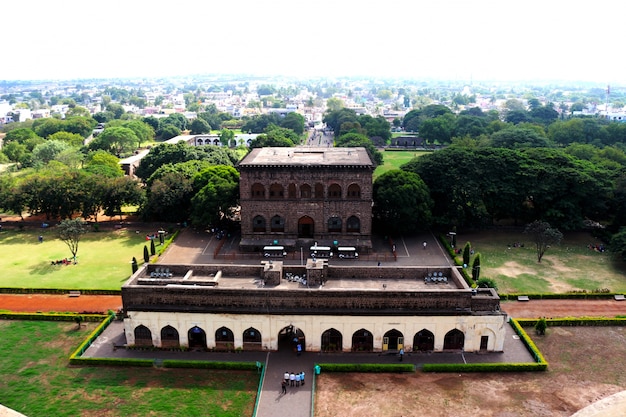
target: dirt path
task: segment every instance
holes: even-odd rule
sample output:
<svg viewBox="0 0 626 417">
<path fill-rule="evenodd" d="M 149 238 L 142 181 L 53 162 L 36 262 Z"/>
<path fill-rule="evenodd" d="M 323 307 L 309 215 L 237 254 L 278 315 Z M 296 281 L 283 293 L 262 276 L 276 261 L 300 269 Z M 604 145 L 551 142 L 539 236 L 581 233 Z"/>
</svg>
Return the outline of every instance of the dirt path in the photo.
<svg viewBox="0 0 626 417">
<path fill-rule="evenodd" d="M 66 295 L 26 294 L 0 294 L 0 310 L 5 310 L 17 312 L 65 312 L 88 313 L 105 313 L 109 310 L 117 311 L 122 308 L 122 301 L 120 296 L 82 295 L 78 297 L 70 297 Z"/>
</svg>

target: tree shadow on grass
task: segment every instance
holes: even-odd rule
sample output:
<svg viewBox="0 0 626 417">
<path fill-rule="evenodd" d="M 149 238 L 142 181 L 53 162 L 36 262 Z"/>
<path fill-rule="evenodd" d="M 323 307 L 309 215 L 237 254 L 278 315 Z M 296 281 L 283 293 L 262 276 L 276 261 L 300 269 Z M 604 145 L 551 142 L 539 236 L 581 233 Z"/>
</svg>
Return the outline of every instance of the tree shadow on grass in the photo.
<svg viewBox="0 0 626 417">
<path fill-rule="evenodd" d="M 32 267 L 30 274 L 33 275 L 48 275 L 57 272 L 60 268 L 72 267 L 75 266 L 71 264 L 67 265 L 62 264 L 54 265 L 51 264 L 52 261 L 41 261 Z"/>
</svg>

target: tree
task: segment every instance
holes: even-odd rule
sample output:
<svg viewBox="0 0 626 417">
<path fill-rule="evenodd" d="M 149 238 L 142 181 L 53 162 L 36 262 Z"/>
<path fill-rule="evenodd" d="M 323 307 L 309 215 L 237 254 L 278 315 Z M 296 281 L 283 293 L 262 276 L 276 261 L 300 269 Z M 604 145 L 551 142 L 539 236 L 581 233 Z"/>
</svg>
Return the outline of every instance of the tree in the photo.
<svg viewBox="0 0 626 417">
<path fill-rule="evenodd" d="M 66 142 L 54 140 L 49 140 L 36 146 L 32 153 L 33 162 L 35 163 L 39 162 L 40 163 L 45 164 L 55 159 L 55 157 L 63 151 L 71 147 Z"/>
<path fill-rule="evenodd" d="M 362 134 L 356 133 L 348 133 L 337 137 L 336 142 L 336 147 L 364 147 L 367 151 L 375 167 L 383 164 L 383 154 L 376 148 L 371 140 L 366 136 Z"/>
<path fill-rule="evenodd" d="M 156 249 L 155 246 L 154 239 L 151 239 L 150 249 L 150 253 L 153 257 L 156 253 Z"/>
<path fill-rule="evenodd" d="M 539 264 L 546 251 L 551 245 L 559 244 L 563 237 L 562 233 L 558 229 L 552 228 L 548 222 L 541 221 L 537 220 L 527 225 L 525 229 L 524 233 L 531 235 L 532 239 L 536 246 L 537 258 Z"/>
<path fill-rule="evenodd" d="M 465 246 L 464 247 L 462 255 L 463 255 L 463 266 L 465 267 L 469 265 L 470 264 L 471 246 L 470 242 L 466 242 Z"/>
<path fill-rule="evenodd" d="M 280 124 L 280 127 L 286 128 L 294 131 L 296 134 L 301 135 L 304 131 L 305 118 L 301 114 L 294 112 L 289 112 L 285 117 Z"/>
<path fill-rule="evenodd" d="M 87 229 L 86 229 L 82 218 L 77 218 L 73 219 L 64 219 L 57 227 L 59 239 L 65 243 L 69 248 L 75 263 L 80 240 L 83 234 L 87 233 Z"/>
<path fill-rule="evenodd" d="M 475 282 L 479 280 L 480 276 L 481 253 L 476 253 L 476 254 L 473 260 L 472 267 L 472 278 Z"/>
<path fill-rule="evenodd" d="M 227 147 L 232 143 L 230 142 L 234 139 L 235 135 L 233 131 L 229 129 L 222 129 L 218 135 L 219 135 L 220 141 L 223 146 L 227 146 Z"/>
<path fill-rule="evenodd" d="M 409 233 L 428 228 L 432 220 L 432 203 L 428 187 L 417 174 L 399 170 L 391 170 L 379 176 L 373 184 L 373 198 L 374 202 L 373 215 L 375 219 L 381 223 L 381 227 L 394 233 Z"/>
<path fill-rule="evenodd" d="M 547 325 L 547 321 L 544 316 L 536 322 L 535 326 L 535 330 L 537 335 L 545 335 L 548 326 Z"/>
<path fill-rule="evenodd" d="M 455 117 L 449 113 L 422 121 L 420 129 L 420 136 L 424 138 L 429 143 L 436 143 L 443 144 L 450 143 L 455 127 Z"/>
<path fill-rule="evenodd" d="M 489 278 L 481 278 L 477 280 L 476 284 L 478 288 L 492 288 L 497 291 L 498 288 L 494 280 Z"/>
<path fill-rule="evenodd" d="M 127 127 L 115 126 L 105 128 L 89 145 L 89 150 L 96 150 L 101 149 L 119 157 L 123 154 L 131 152 L 138 147 L 139 139 L 133 130 Z"/>
<path fill-rule="evenodd" d="M 203 134 L 208 133 L 211 131 L 211 127 L 208 122 L 201 118 L 197 118 L 192 121 L 190 126 L 191 134 Z"/>
<path fill-rule="evenodd" d="M 150 259 L 148 248 L 145 244 L 144 246 L 143 253 L 144 262 L 147 263 L 149 262 L 149 257 Z"/>
<path fill-rule="evenodd" d="M 224 218 L 232 215 L 232 209 L 238 205 L 239 193 L 239 172 L 232 166 L 218 166 L 208 167 L 196 175 L 194 179 L 194 189 L 200 189 L 191 200 L 192 209 L 190 218 L 194 225 L 205 227 L 216 223 Z"/>
</svg>

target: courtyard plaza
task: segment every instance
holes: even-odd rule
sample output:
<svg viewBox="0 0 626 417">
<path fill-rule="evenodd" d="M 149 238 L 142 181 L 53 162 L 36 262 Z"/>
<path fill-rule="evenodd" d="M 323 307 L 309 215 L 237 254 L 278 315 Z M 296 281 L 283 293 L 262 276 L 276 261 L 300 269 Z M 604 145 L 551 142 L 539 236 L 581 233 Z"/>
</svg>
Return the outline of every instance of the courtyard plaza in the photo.
<svg viewBox="0 0 626 417">
<path fill-rule="evenodd" d="M 262 362 L 265 367 L 255 417 L 310 417 L 313 404 L 313 390 L 315 379 L 315 363 L 399 363 L 399 357 L 396 351 L 339 353 L 303 352 L 299 357 L 291 348 L 282 346 L 276 351 L 210 352 L 203 349 L 191 349 L 187 351 L 149 350 L 124 349 L 126 342 L 123 321 L 114 321 L 82 355 L 88 357 L 139 358 L 161 361 L 168 359 L 193 360 Z M 395 239 L 397 257 L 394 261 L 388 238 L 378 237 L 373 239 L 373 250 L 371 254 L 354 259 L 343 259 L 331 258 L 328 262 L 348 266 L 353 265 L 383 268 L 395 268 L 399 266 L 431 266 L 434 271 L 452 267 L 452 263 L 444 249 L 432 234 L 425 234 L 407 238 Z M 209 233 L 185 229 L 161 257 L 159 264 L 212 264 L 239 263 L 257 265 L 266 260 L 260 254 L 229 260 L 236 257 L 239 237 L 235 234 L 218 239 Z M 444 352 L 406 352 L 402 363 L 413 364 L 418 368 L 425 363 L 480 363 L 491 362 L 514 363 L 535 362 L 511 327 L 507 325 L 504 352 L 488 353 Z M 388 279 L 377 280 L 340 279 L 328 281 L 323 285 L 327 288 L 387 290 L 414 290 L 421 287 L 452 288 L 453 283 L 427 283 L 422 280 Z M 281 381 L 285 371 L 306 372 L 307 384 L 297 388 L 287 387 L 287 394 L 281 394 Z M 257 277 L 230 277 L 220 281 L 220 286 L 234 286 L 250 288 L 262 288 L 264 283 Z M 293 282 L 283 279 L 276 289 L 303 288 L 302 282 Z M 285 265 L 302 265 L 303 260 L 293 254 L 295 259 L 284 258 Z M 221 248 L 216 260 L 214 251 L 221 243 Z M 424 249 L 423 241 L 429 243 Z"/>
</svg>

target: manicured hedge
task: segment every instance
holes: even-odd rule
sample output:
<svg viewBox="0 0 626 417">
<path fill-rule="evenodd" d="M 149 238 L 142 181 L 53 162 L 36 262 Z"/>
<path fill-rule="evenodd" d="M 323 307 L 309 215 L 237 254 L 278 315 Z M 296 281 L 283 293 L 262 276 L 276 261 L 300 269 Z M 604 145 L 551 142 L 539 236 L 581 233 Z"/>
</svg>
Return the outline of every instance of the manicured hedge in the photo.
<svg viewBox="0 0 626 417">
<path fill-rule="evenodd" d="M 518 335 L 529 351 L 537 363 L 541 364 L 545 364 L 547 370 L 547 362 L 538 348 L 530 338 L 523 328 L 519 321 L 515 319 L 510 319 L 509 321 Z"/>
<path fill-rule="evenodd" d="M 531 300 L 534 299 L 538 300 L 543 299 L 613 299 L 617 293 L 580 293 L 521 293 L 499 294 L 501 300 L 517 300 L 517 296 L 528 296 Z"/>
<path fill-rule="evenodd" d="M 416 367 L 412 364 L 379 364 L 357 363 L 321 363 L 317 366 L 320 366 L 322 372 L 353 372 L 376 373 L 391 373 L 414 372 Z"/>
<path fill-rule="evenodd" d="M 564 317 L 566 318 L 546 319 L 548 327 L 555 326 L 621 326 L 626 325 L 626 318 L 622 317 L 608 318 L 586 317 Z M 524 327 L 534 327 L 538 320 L 536 319 L 518 319 L 517 321 Z"/>
<path fill-rule="evenodd" d="M 65 313 L 32 313 L 10 312 L 0 312 L 0 319 L 11 320 L 20 320 L 53 321 L 75 321 L 76 316 L 81 316 L 85 322 L 98 322 L 107 317 L 107 316 L 99 314 L 87 314 Z"/>
<path fill-rule="evenodd" d="M 96 338 L 102 333 L 115 317 L 114 315 L 109 315 L 104 319 L 100 325 L 95 328 L 87 338 L 87 339 L 80 344 L 78 348 L 74 351 L 70 357 L 70 364 L 80 364 L 84 359 L 80 357 L 87 349 Z"/>
<path fill-rule="evenodd" d="M 445 235 L 439 235 L 439 240 L 441 244 L 445 247 L 450 257 L 455 263 L 456 266 L 462 266 L 463 264 L 462 259 L 458 257 L 454 250 L 451 246 L 449 241 Z M 464 279 L 469 287 L 473 287 L 475 283 L 465 268 L 459 268 L 460 271 Z"/>
<path fill-rule="evenodd" d="M 467 364 L 424 364 L 422 368 L 422 372 L 518 372 L 539 371 L 543 371 L 547 370 L 547 363 L 469 363 Z"/>
<path fill-rule="evenodd" d="M 132 366 L 137 367 L 150 367 L 154 366 L 154 359 L 141 359 L 119 358 L 86 358 L 71 358 L 69 363 L 73 365 L 90 366 L 121 366 L 128 367 Z"/>
<path fill-rule="evenodd" d="M 14 288 L 2 287 L 0 289 L 0 293 L 11 294 L 48 294 L 59 295 L 57 294 L 65 295 L 70 293 L 70 291 L 74 291 L 79 290 L 81 293 L 81 295 L 121 295 L 121 290 L 88 289 L 81 289 L 43 288 Z"/>
<path fill-rule="evenodd" d="M 184 368 L 207 369 L 239 370 L 256 370 L 257 366 L 256 362 L 212 362 L 188 360 L 163 360 L 163 367 L 168 368 Z M 261 363 L 261 367 L 265 364 Z"/>
</svg>

